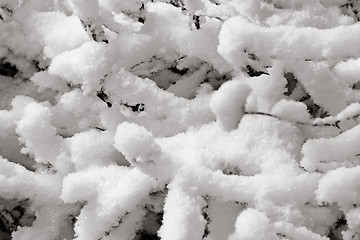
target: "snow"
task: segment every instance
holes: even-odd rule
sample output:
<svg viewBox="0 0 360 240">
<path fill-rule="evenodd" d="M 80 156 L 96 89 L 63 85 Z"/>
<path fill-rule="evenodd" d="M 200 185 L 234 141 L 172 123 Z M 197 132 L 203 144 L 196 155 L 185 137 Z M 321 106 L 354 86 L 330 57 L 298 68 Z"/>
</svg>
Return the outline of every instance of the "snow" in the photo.
<svg viewBox="0 0 360 240">
<path fill-rule="evenodd" d="M 71 238 L 73 234 L 71 230 L 71 223 L 68 219 L 68 215 L 73 211 L 74 211 L 73 207 L 65 206 L 57 207 L 51 206 L 47 206 L 37 211 L 37 217 L 32 227 L 20 227 L 17 231 L 12 234 L 12 239 L 17 240 L 25 240 L 31 238 L 35 238 L 41 240 L 45 240 L 53 238 L 58 238 L 60 237 L 64 239 Z M 62 223 L 58 225 L 52 224 L 54 221 Z M 42 231 L 45 226 L 48 231 Z M 50 218 L 53 221 L 49 221 Z"/>
<path fill-rule="evenodd" d="M 357 116 L 360 112 L 360 104 L 356 102 L 357 103 L 352 103 L 348 105 L 345 109 L 338 114 L 336 116 L 336 120 L 341 122 L 342 121 L 350 120 L 356 118 Z"/>
<path fill-rule="evenodd" d="M 0 191 L 1 189 L 1 197 L 7 199 L 11 199 L 15 198 L 20 199 L 30 199 L 37 204 L 33 206 L 44 206 L 50 203 L 55 204 L 60 203 L 59 197 L 61 189 L 61 184 L 59 184 L 59 177 L 50 177 L 47 173 L 36 174 L 27 170 L 27 169 L 22 166 L 18 164 L 9 162 L 5 158 L 0 158 L 1 166 L 2 164 L 0 179 L 1 177 Z"/>
<path fill-rule="evenodd" d="M 304 86 L 316 103 L 322 106 L 332 114 L 337 114 L 346 107 L 347 103 L 347 94 L 344 87 L 342 82 L 341 82 L 330 72 L 329 67 L 326 63 L 320 62 L 322 63 L 316 63 L 297 65 L 296 70 L 294 70 L 295 75 Z"/>
<path fill-rule="evenodd" d="M 360 172 L 360 168 L 358 166 L 351 168 L 347 168 L 341 167 L 334 170 L 328 172 L 319 182 L 319 186 L 316 192 L 316 197 L 319 202 L 325 202 L 332 203 L 336 202 L 342 210 L 347 210 L 351 209 L 355 205 L 359 205 L 360 201 L 360 196 L 357 190 L 359 184 L 357 180 L 359 176 Z"/>
<path fill-rule="evenodd" d="M 159 236 L 163 239 L 175 240 L 188 239 L 201 239 L 203 234 L 206 222 L 201 213 L 201 209 L 204 205 L 204 200 L 200 197 L 196 196 L 192 196 L 192 194 L 185 191 L 179 186 L 174 182 L 172 187 L 170 187 L 168 195 L 166 199 L 164 208 L 165 212 L 163 219 L 163 224 L 159 231 Z"/>
<path fill-rule="evenodd" d="M 335 27 L 343 25 L 349 25 L 355 23 L 354 19 L 349 16 L 343 14 L 341 10 L 336 6 L 324 6 L 331 1 L 324 1 L 321 3 L 314 1 L 313 2 L 306 4 L 299 9 L 288 9 L 281 11 L 274 9 L 274 14 L 270 16 L 263 20 L 268 26 L 289 25 L 293 25 L 301 27 L 313 27 L 321 29 L 326 29 Z"/>
<path fill-rule="evenodd" d="M 134 11 L 139 9 L 141 5 L 141 1 L 139 0 L 134 0 L 136 1 L 130 0 L 125 0 L 120 2 L 115 0 L 103 0 L 99 2 L 99 5 L 103 8 L 109 11 L 118 12 L 124 11 L 127 10 Z"/>
<path fill-rule="evenodd" d="M 119 152 L 123 153 L 126 158 L 129 162 L 136 161 L 146 161 L 150 159 L 146 159 L 160 151 L 160 147 L 156 144 L 153 137 L 144 127 L 133 124 L 126 122 L 118 125 L 115 136 L 115 141 L 114 146 Z"/>
<path fill-rule="evenodd" d="M 115 225 L 119 218 L 128 212 L 134 210 L 138 204 L 142 201 L 155 186 L 155 180 L 136 169 L 130 169 L 113 165 L 106 167 L 91 167 L 86 170 L 70 174 L 64 179 L 61 198 L 67 203 L 75 203 L 78 201 L 86 201 L 90 203 L 83 208 L 79 216 L 74 230 L 79 239 L 96 239 L 101 236 L 107 231 L 109 226 Z M 96 220 L 98 217 L 101 221 Z"/>
<path fill-rule="evenodd" d="M 74 125 L 75 129 L 77 128 L 89 130 L 90 127 L 96 127 L 100 112 L 105 108 L 106 104 L 99 99 L 92 95 L 88 95 L 84 96 L 82 91 L 78 89 L 74 89 L 65 93 L 60 97 L 59 102 L 60 107 L 68 112 L 66 113 L 72 117 L 70 118 L 75 118 L 78 126 Z M 92 113 L 90 117 L 87 114 L 91 112 Z"/>
<path fill-rule="evenodd" d="M 324 5 L 327 6 L 338 5 L 342 5 L 346 3 L 346 0 L 327 0 L 313 1 L 307 0 L 303 1 L 299 0 L 292 0 L 288 1 L 284 0 L 276 0 L 272 2 L 282 7 L 289 8 L 299 8 L 305 5 L 315 2 L 315 3 L 319 2 Z"/>
<path fill-rule="evenodd" d="M 140 125 L 142 125 L 155 135 L 166 136 L 172 135 L 180 132 L 191 126 L 196 127 L 213 120 L 213 116 L 208 106 L 203 104 L 208 103 L 209 93 L 203 96 L 199 95 L 198 97 L 191 101 L 187 99 L 176 97 L 171 93 L 164 91 L 157 87 L 155 83 L 149 79 L 142 79 L 121 68 L 119 69 L 114 69 L 114 73 L 106 78 L 104 84 L 105 93 L 108 95 L 110 102 L 114 105 L 124 103 L 134 105 L 142 103 L 145 107 L 144 113 L 139 115 L 128 114 L 128 118 Z"/>
<path fill-rule="evenodd" d="M 240 81 L 230 81 L 223 84 L 218 91 L 214 93 L 211 99 L 210 103 L 210 107 L 223 129 L 228 131 L 236 129 L 244 113 L 244 107 L 247 98 L 251 91 L 250 87 Z"/>
<path fill-rule="evenodd" d="M 325 30 L 309 27 L 300 28 L 293 26 L 276 26 L 269 28 L 252 23 L 240 16 L 237 16 L 225 21 L 219 34 L 219 40 L 218 51 L 227 61 L 237 68 L 244 65 L 248 62 L 247 55 L 244 51 L 249 51 L 265 61 L 270 57 L 279 59 L 292 60 L 305 60 L 309 59 L 317 61 L 360 56 L 360 49 L 356 44 L 359 40 L 359 24 L 354 24 L 347 26 L 341 26 Z M 343 46 L 353 46 L 349 48 L 343 48 Z M 347 38 L 341 38 L 346 34 Z"/>
<path fill-rule="evenodd" d="M 40 12 L 32 15 L 27 21 L 32 22 L 33 31 L 35 31 L 39 36 L 39 40 L 43 41 L 44 47 L 44 52 L 46 57 L 52 58 L 63 52 L 77 48 L 85 42 L 90 40 L 88 36 L 82 27 L 81 23 L 78 17 L 74 16 L 67 16 L 61 12 Z"/>
<path fill-rule="evenodd" d="M 99 5 L 100 3 L 96 0 L 89 0 L 85 2 L 84 2 L 80 0 L 68 0 L 66 1 L 54 1 L 59 5 L 63 5 L 67 8 L 72 10 L 73 14 L 77 16 L 81 19 L 93 18 L 91 17 L 99 14 Z M 100 1 L 103 2 L 105 1 Z"/>
<path fill-rule="evenodd" d="M 284 70 L 284 66 L 283 62 L 279 61 L 274 61 L 273 66 L 268 70 L 268 74 L 264 74 L 260 76 L 246 77 L 241 75 L 233 79 L 238 80 L 243 82 L 247 84 L 252 90 L 248 97 L 246 101 L 245 110 L 249 112 L 270 112 L 272 107 L 279 101 L 284 98 L 285 87 L 286 85 L 286 80 L 283 75 Z"/>
<path fill-rule="evenodd" d="M 66 82 L 59 78 L 53 75 L 49 74 L 49 72 L 45 71 L 44 72 L 40 72 L 36 73 L 32 76 L 31 81 L 35 83 L 38 87 L 38 91 L 42 92 L 43 91 L 46 89 L 50 89 L 55 91 L 66 92 L 68 89 Z"/>
<path fill-rule="evenodd" d="M 288 0 L 186 0 L 182 1 L 114 0 L 60 0 L 44 2 L 40 0 L 16 1 L 0 0 L 0 156 L 0 238 L 5 240 L 52 239 L 100 240 L 131 239 L 197 240 L 240 239 L 348 240 L 358 238 L 360 223 L 359 215 L 360 193 L 359 188 L 360 100 L 358 72 L 360 54 L 359 41 L 359 2 L 343 0 Z"/>
<path fill-rule="evenodd" d="M 340 79 L 345 82 L 349 85 L 351 86 L 359 82 L 359 74 L 358 70 L 360 66 L 360 59 L 356 58 L 352 58 L 345 61 L 342 61 L 336 64 L 333 69 L 334 74 Z"/>
<path fill-rule="evenodd" d="M 290 121 L 295 122 L 309 122 L 310 118 L 306 105 L 304 103 L 298 102 L 291 100 L 287 100 L 283 99 L 274 105 L 274 106 L 271 111 L 271 114 L 280 118 L 281 119 Z"/>
<path fill-rule="evenodd" d="M 327 240 L 330 238 L 320 236 L 320 235 L 314 233 L 304 227 L 296 227 L 291 224 L 284 222 L 275 222 L 274 227 L 278 233 L 279 233 L 288 237 L 292 239 L 298 239 L 321 240 Z"/>
<path fill-rule="evenodd" d="M 30 154 L 34 156 L 36 162 L 46 163 L 48 162 L 52 163 L 61 152 L 62 145 L 63 143 L 61 138 L 56 135 L 56 130 L 51 124 L 51 112 L 45 107 L 40 104 L 35 103 L 31 103 L 25 107 L 24 111 L 24 115 L 18 123 L 17 121 L 16 132 L 20 136 L 20 140 L 25 146 L 21 151 L 22 153 L 26 153 Z"/>
<path fill-rule="evenodd" d="M 100 89 L 100 81 L 104 76 L 106 72 L 105 66 L 106 64 L 106 60 L 104 54 L 106 50 L 106 45 L 98 43 L 89 41 L 83 44 L 82 46 L 71 51 L 67 51 L 61 54 L 59 54 L 53 59 L 49 68 L 49 73 L 56 76 L 60 77 L 69 82 L 73 83 L 74 85 L 79 84 L 83 84 L 83 88 L 85 93 L 98 90 Z"/>
<path fill-rule="evenodd" d="M 275 230 L 271 227 L 270 222 L 266 215 L 254 209 L 249 208 L 243 211 L 238 217 L 235 224 L 235 232 L 229 236 L 228 240 L 235 240 L 240 239 L 249 240 L 253 239 L 270 240 L 274 240 L 278 239 Z"/>
<path fill-rule="evenodd" d="M 86 132 L 77 133 L 65 142 L 70 146 L 71 161 L 74 163 L 76 169 L 79 170 L 86 168 L 94 164 L 102 166 L 112 163 L 115 156 L 115 149 L 112 147 L 113 141 L 112 135 L 105 133 L 93 129 Z"/>
<path fill-rule="evenodd" d="M 304 144 L 302 148 L 302 152 L 304 156 L 300 164 L 310 171 L 319 170 L 329 170 L 337 168 L 343 166 L 356 166 L 358 161 L 357 157 L 358 151 L 357 147 L 360 140 L 359 136 L 360 126 L 356 126 L 351 129 L 332 138 L 324 139 L 310 139 Z"/>
<path fill-rule="evenodd" d="M 166 90 L 169 92 L 174 93 L 175 96 L 179 97 L 188 98 L 188 99 L 193 97 L 198 87 L 198 86 L 206 73 L 207 69 L 206 67 L 202 67 L 196 72 L 188 77 L 185 77 L 179 80 L 173 85 L 172 85 Z"/>
<path fill-rule="evenodd" d="M 360 221 L 359 208 L 354 208 L 350 210 L 346 213 L 346 218 L 348 222 L 349 228 L 354 229 L 356 229 L 360 227 Z"/>
</svg>

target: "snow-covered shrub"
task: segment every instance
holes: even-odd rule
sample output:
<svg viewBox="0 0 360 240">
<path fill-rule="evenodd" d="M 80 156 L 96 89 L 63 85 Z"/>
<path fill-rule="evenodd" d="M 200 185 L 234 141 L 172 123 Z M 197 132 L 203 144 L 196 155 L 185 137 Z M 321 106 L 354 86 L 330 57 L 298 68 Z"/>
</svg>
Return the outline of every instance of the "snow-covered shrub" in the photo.
<svg viewBox="0 0 360 240">
<path fill-rule="evenodd" d="M 247 239 L 340 240 L 360 239 L 360 129 L 359 125 L 360 103 L 360 2 L 353 0 L 51 0 L 0 0 L 0 239 L 29 240 L 75 239 L 79 240 L 152 239 L 175 240 L 243 240 Z"/>
</svg>

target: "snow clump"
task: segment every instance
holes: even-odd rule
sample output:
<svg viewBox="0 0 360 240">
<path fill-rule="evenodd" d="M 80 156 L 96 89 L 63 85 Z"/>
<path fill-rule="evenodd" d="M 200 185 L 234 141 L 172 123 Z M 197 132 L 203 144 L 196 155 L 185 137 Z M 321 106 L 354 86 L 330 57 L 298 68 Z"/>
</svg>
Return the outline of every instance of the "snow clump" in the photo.
<svg viewBox="0 0 360 240">
<path fill-rule="evenodd" d="M 360 74 L 360 2 L 351 0 L 228 0 L 88 0 L 67 0 L 41 1 L 0 0 L 0 239 L 29 240 L 73 239 L 78 240 L 152 239 L 173 240 L 251 240 L 255 239 L 272 240 L 341 240 L 360 239 L 360 154 L 359 150 L 360 140 Z"/>
</svg>

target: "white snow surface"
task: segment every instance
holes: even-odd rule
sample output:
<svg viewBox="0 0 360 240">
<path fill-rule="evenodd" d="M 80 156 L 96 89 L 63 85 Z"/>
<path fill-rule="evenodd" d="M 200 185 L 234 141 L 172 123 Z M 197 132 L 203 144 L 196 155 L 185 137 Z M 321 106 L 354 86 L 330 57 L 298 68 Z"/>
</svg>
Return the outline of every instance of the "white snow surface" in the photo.
<svg viewBox="0 0 360 240">
<path fill-rule="evenodd" d="M 157 239 L 168 240 L 261 240 L 341 240 L 359 239 L 360 233 L 360 150 L 360 101 L 359 86 L 360 47 L 359 2 L 347 0 L 173 0 L 122 0 L 66 0 L 42 1 L 0 0 L 0 240 L 41 240 L 119 240 Z"/>
</svg>

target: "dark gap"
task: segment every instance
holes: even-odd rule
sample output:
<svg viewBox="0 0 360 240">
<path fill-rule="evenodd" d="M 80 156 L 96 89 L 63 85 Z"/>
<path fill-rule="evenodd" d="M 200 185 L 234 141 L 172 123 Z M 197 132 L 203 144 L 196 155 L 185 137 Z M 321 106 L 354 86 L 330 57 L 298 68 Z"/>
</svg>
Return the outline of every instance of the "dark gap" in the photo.
<svg viewBox="0 0 360 240">
<path fill-rule="evenodd" d="M 299 100 L 300 102 L 304 102 L 308 100 L 310 100 L 311 97 L 308 93 L 300 99 Z"/>
<path fill-rule="evenodd" d="M 157 236 L 157 233 L 160 228 L 162 224 L 163 212 L 158 212 L 152 204 L 146 204 L 145 203 L 144 208 L 146 210 L 146 214 L 142 221 L 142 225 L 140 229 L 136 231 L 136 236 L 133 240 L 148 240 L 146 239 L 155 240 L 160 240 L 160 238 L 161 237 Z"/>
<path fill-rule="evenodd" d="M 139 9 L 141 11 L 145 9 L 145 4 L 143 3 L 141 3 L 141 5 Z"/>
<path fill-rule="evenodd" d="M 170 70 L 172 72 L 183 76 L 184 75 L 188 72 L 189 69 L 185 68 L 186 69 L 179 69 L 175 66 L 171 66 L 167 69 Z"/>
<path fill-rule="evenodd" d="M 330 229 L 328 236 L 330 240 L 337 240 L 342 239 L 342 231 L 346 231 L 348 228 L 346 219 L 344 215 L 340 217 Z"/>
<path fill-rule="evenodd" d="M 330 114 L 324 109 L 313 101 L 310 94 L 306 92 L 306 95 L 305 95 L 300 99 L 297 101 L 302 102 L 307 106 L 307 110 L 313 118 L 322 118 L 330 116 Z M 296 77 L 295 78 L 296 80 Z"/>
<path fill-rule="evenodd" d="M 140 23 L 145 23 L 145 18 L 143 17 L 139 17 L 138 20 Z"/>
<path fill-rule="evenodd" d="M 233 167 L 229 165 L 224 169 L 222 170 L 223 174 L 228 175 L 240 175 L 241 173 L 241 171 L 237 166 Z"/>
<path fill-rule="evenodd" d="M 247 207 L 248 205 L 248 203 L 244 202 L 235 201 L 235 203 L 244 207 Z"/>
<path fill-rule="evenodd" d="M 105 34 L 104 30 L 100 27 L 94 26 L 90 23 L 86 23 L 85 21 L 81 20 L 81 22 L 85 30 L 91 37 L 94 41 L 99 42 L 103 42 L 107 44 L 110 42 L 106 39 Z"/>
<path fill-rule="evenodd" d="M 356 83 L 352 86 L 352 89 L 356 90 L 360 90 L 360 81 Z"/>
<path fill-rule="evenodd" d="M 283 93 L 285 94 L 283 95 L 290 96 L 292 94 L 295 89 L 297 85 L 297 80 L 294 75 L 294 74 L 290 72 L 286 72 L 285 71 L 284 76 L 287 81 L 287 83 L 285 87 L 286 87 L 287 91 Z"/>
<path fill-rule="evenodd" d="M 247 65 L 247 66 L 243 68 L 243 71 L 247 73 L 250 77 L 256 77 L 260 76 L 264 74 L 268 75 L 270 74 L 262 71 L 260 71 L 256 70 L 252 67 L 249 65 Z"/>
<path fill-rule="evenodd" d="M 101 90 L 99 90 L 96 94 L 97 97 L 107 104 L 108 108 L 111 108 L 112 107 L 112 103 L 106 100 L 108 100 L 108 96 L 104 91 L 102 87 Z"/>
<path fill-rule="evenodd" d="M 329 116 L 331 115 L 320 106 L 312 101 L 312 99 L 309 99 L 310 103 L 306 104 L 307 105 L 307 109 L 311 116 L 313 116 L 315 118 L 324 118 Z"/>
<path fill-rule="evenodd" d="M 218 6 L 221 4 L 215 0 L 208 0 L 213 4 L 214 4 Z"/>
<path fill-rule="evenodd" d="M 0 7 L 0 8 L 7 11 L 11 14 L 14 12 L 7 6 L 5 5 L 3 6 Z"/>
<path fill-rule="evenodd" d="M 4 5 L 2 6 L 0 6 L 0 8 L 4 10 L 5 11 L 5 15 L 9 15 L 7 16 L 12 17 L 13 13 L 13 12 L 8 6 Z M 4 20 L 4 17 L 0 15 L 1 20 Z"/>
<path fill-rule="evenodd" d="M 0 198 L 0 201 L 4 207 L 4 208 L 0 210 L 0 231 L 11 236 L 11 233 L 16 230 L 19 226 L 23 227 L 24 226 L 31 226 L 36 218 L 34 214 L 30 210 L 30 204 L 29 199 L 18 200 L 16 199 L 6 199 Z"/>
<path fill-rule="evenodd" d="M 137 104 L 133 105 L 131 105 L 127 103 L 122 103 L 120 104 L 126 107 L 131 108 L 132 111 L 135 112 L 141 112 L 145 110 L 145 105 L 142 103 Z"/>
<path fill-rule="evenodd" d="M 4 209 L 5 210 L 0 211 L 0 230 L 5 233 L 10 233 L 16 230 L 17 226 L 15 224 L 15 220 L 14 220 L 12 215 L 8 210 Z"/>
<path fill-rule="evenodd" d="M 254 61 L 260 61 L 260 59 L 253 53 L 248 53 L 249 60 L 250 59 Z"/>
<path fill-rule="evenodd" d="M 205 238 L 210 234 L 209 225 L 210 220 L 207 214 L 205 213 L 203 213 L 203 216 L 206 221 L 206 223 L 204 231 L 202 238 L 203 239 Z"/>
<path fill-rule="evenodd" d="M 187 10 L 185 7 L 183 2 L 181 1 L 183 0 L 170 0 L 169 3 L 174 6 L 181 9 L 182 10 Z"/>
<path fill-rule="evenodd" d="M 195 16 L 194 14 L 193 19 L 196 29 L 200 29 L 200 16 L 196 15 Z"/>
<path fill-rule="evenodd" d="M 3 58 L 1 61 L 0 68 L 0 75 L 6 76 L 9 77 L 15 77 L 15 76 L 19 71 L 16 66 L 8 62 L 5 62 Z"/>
<path fill-rule="evenodd" d="M 231 73 L 225 73 L 221 74 L 216 70 L 212 68 L 212 69 L 208 71 L 206 75 L 204 80 L 200 83 L 209 83 L 212 87 L 215 90 L 219 89 L 220 86 L 225 82 L 232 79 L 232 77 Z"/>
<path fill-rule="evenodd" d="M 208 211 L 209 207 L 209 202 L 210 198 L 209 196 L 205 196 L 203 197 L 206 203 L 206 207 L 205 205 L 202 209 L 202 215 L 205 220 L 206 220 L 206 224 L 204 229 L 204 233 L 203 234 L 202 239 L 206 238 L 209 234 L 210 233 L 209 226 L 209 225 L 211 221 L 210 217 L 207 211 Z"/>
<path fill-rule="evenodd" d="M 105 129 L 103 128 L 98 127 L 94 127 L 94 129 L 96 129 L 100 131 L 105 131 Z"/>
<path fill-rule="evenodd" d="M 138 238 L 135 239 L 140 240 L 160 240 L 160 236 L 159 238 L 158 236 L 153 234 L 149 234 L 145 232 L 142 232 L 140 233 Z"/>
</svg>

